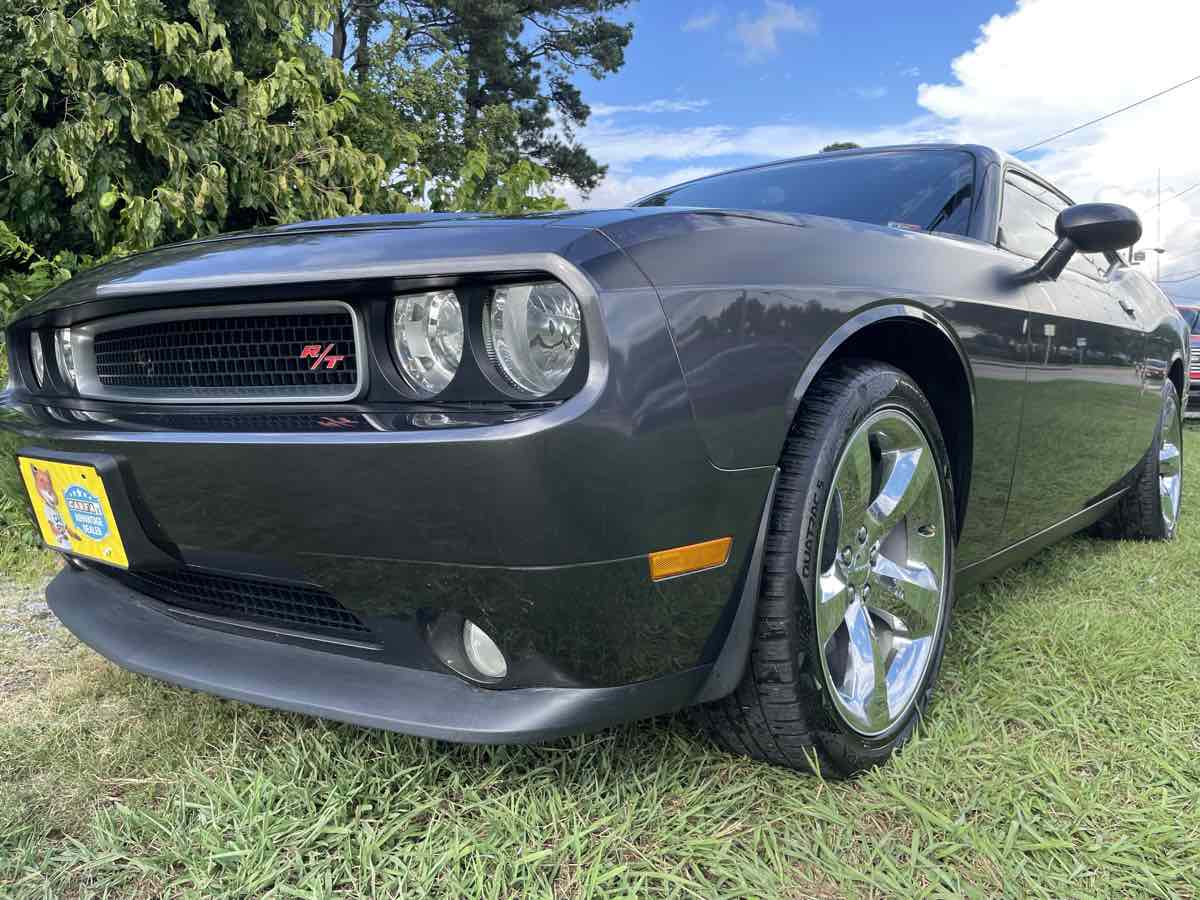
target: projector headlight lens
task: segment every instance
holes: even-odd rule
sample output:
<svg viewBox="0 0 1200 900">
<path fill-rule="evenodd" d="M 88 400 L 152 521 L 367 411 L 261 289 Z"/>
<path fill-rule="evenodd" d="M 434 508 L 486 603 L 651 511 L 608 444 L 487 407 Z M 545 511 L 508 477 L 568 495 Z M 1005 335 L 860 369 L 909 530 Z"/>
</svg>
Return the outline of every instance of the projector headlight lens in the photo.
<svg viewBox="0 0 1200 900">
<path fill-rule="evenodd" d="M 77 381 L 72 349 L 70 328 L 62 328 L 55 331 L 55 345 L 56 359 L 59 371 L 64 379 L 74 390 Z"/>
<path fill-rule="evenodd" d="M 32 368 L 37 387 L 42 387 L 45 382 L 46 368 L 44 351 L 40 332 L 35 331 L 30 334 L 30 355 Z"/>
<path fill-rule="evenodd" d="M 567 288 L 555 282 L 509 285 L 495 288 L 484 317 L 484 335 L 489 355 L 507 382 L 519 392 L 531 396 L 544 396 L 561 386 L 573 368 L 582 339 L 581 311 L 577 300 Z"/>
<path fill-rule="evenodd" d="M 433 397 L 445 389 L 453 378 L 461 361 L 464 341 L 464 327 L 461 307 L 455 292 L 448 290 L 398 296 L 394 301 L 392 337 L 395 356 L 409 387 L 421 398 Z"/>
</svg>

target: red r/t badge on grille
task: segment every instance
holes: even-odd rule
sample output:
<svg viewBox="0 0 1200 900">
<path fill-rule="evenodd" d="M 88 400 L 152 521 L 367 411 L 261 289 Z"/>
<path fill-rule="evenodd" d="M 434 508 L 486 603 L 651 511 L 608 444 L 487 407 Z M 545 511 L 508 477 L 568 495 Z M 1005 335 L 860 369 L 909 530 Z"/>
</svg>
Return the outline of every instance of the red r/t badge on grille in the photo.
<svg viewBox="0 0 1200 900">
<path fill-rule="evenodd" d="M 303 347 L 299 356 L 300 360 L 313 359 L 310 370 L 317 370 L 324 362 L 326 369 L 333 369 L 345 359 L 345 355 L 339 355 L 331 353 L 336 344 L 330 343 L 323 346 L 319 344 L 308 344 Z"/>
</svg>

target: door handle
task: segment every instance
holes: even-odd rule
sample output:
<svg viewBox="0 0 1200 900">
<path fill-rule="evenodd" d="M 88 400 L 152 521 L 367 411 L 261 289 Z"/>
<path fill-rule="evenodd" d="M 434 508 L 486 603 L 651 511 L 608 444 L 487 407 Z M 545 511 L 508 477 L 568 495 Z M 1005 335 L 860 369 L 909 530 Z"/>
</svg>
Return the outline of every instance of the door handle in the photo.
<svg viewBox="0 0 1200 900">
<path fill-rule="evenodd" d="M 1118 302 L 1124 312 L 1131 316 L 1136 316 L 1136 308 L 1130 301 L 1123 297 L 1118 297 Z"/>
</svg>

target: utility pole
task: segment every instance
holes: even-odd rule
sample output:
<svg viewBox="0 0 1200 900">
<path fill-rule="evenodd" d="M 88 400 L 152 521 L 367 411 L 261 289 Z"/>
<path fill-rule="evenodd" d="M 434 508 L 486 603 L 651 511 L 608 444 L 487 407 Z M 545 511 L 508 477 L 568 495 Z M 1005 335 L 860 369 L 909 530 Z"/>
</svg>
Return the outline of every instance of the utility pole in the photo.
<svg viewBox="0 0 1200 900">
<path fill-rule="evenodd" d="M 1161 190 L 1161 167 L 1159 167 L 1157 175 L 1157 247 L 1162 248 L 1161 219 L 1161 209 L 1162 205 Z M 1162 253 L 1160 249 L 1156 256 L 1156 284 L 1160 280 L 1161 274 L 1161 259 Z"/>
</svg>

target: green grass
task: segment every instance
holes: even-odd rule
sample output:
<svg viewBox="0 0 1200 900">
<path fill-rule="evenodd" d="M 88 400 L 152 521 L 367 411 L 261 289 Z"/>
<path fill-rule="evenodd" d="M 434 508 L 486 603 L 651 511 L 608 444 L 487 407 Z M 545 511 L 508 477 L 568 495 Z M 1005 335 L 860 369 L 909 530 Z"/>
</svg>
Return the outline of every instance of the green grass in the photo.
<svg viewBox="0 0 1200 900">
<path fill-rule="evenodd" d="M 382 896 L 511 897 L 619 895 L 716 896 L 1198 896 L 1200 892 L 1200 595 L 1200 434 L 1192 432 L 1181 537 L 1169 545 L 1069 540 L 959 600 L 940 687 L 921 733 L 893 763 L 852 783 L 830 783 L 715 752 L 680 717 L 637 724 L 534 749 L 458 747 L 332 724 L 209 698 L 122 672 L 80 646 L 45 616 L 33 589 L 9 581 L 0 592 L 0 698 L 0 896 Z M 19 547 L 2 558 L 21 561 L 26 583 L 47 570 L 42 556 Z"/>
</svg>

